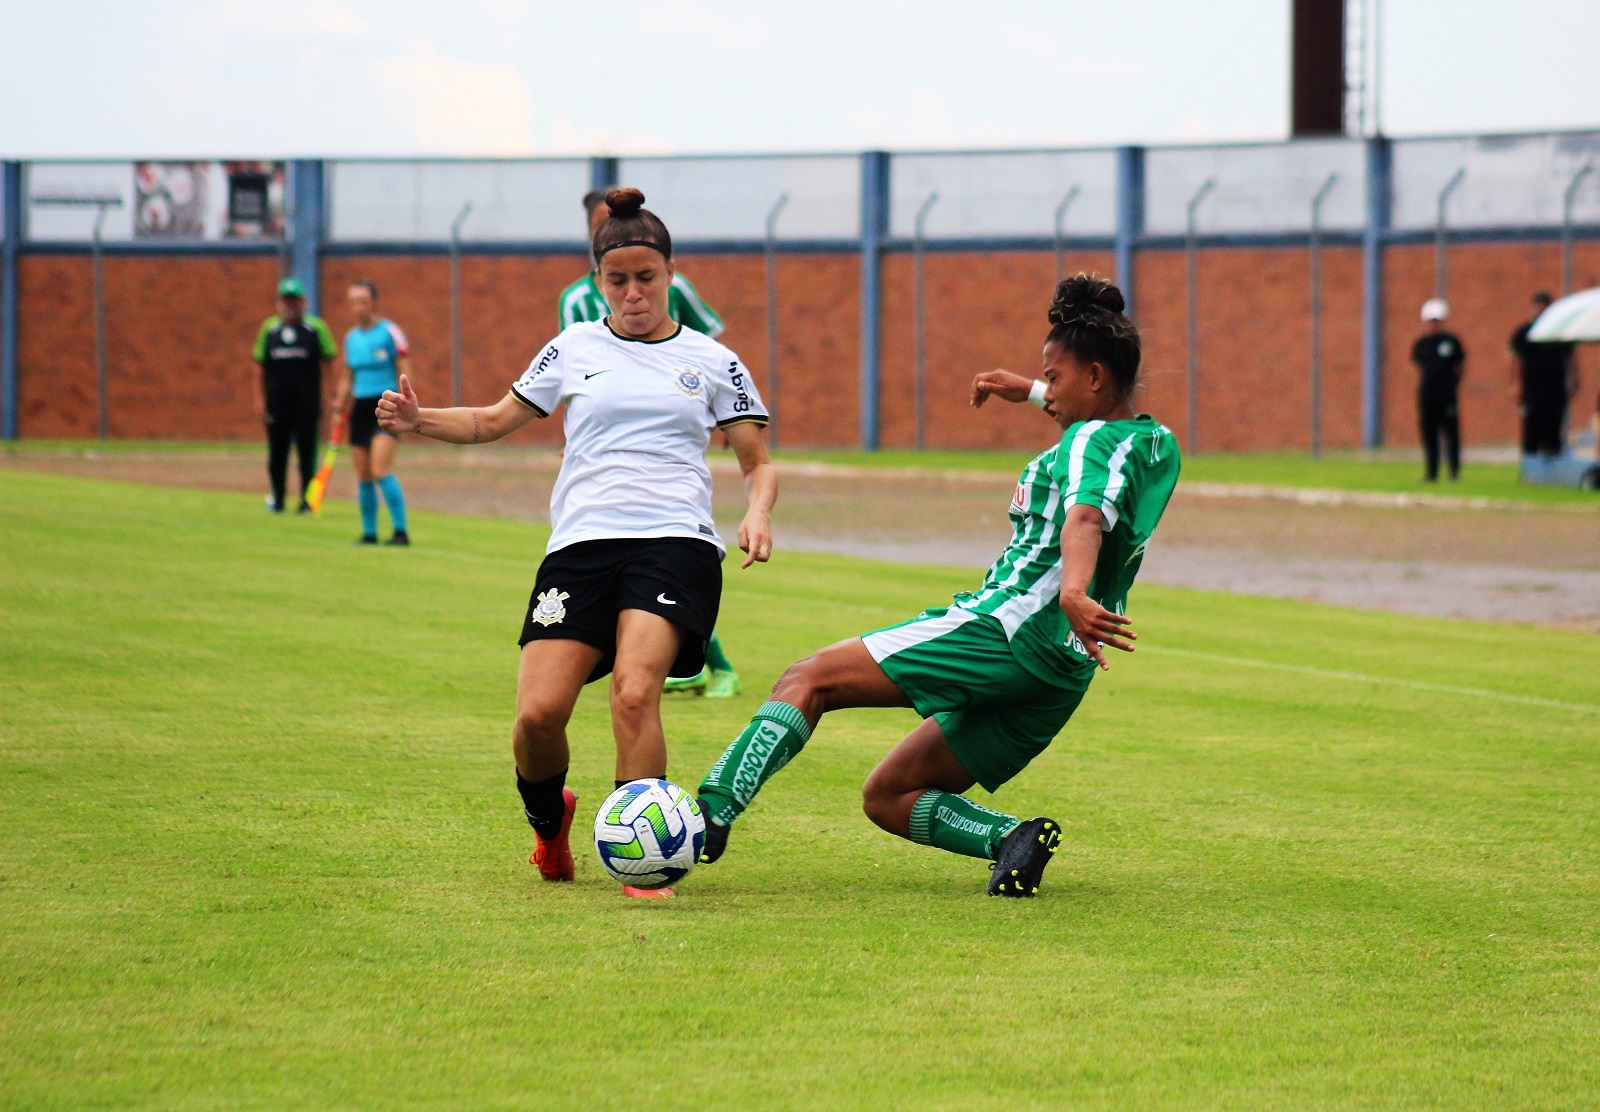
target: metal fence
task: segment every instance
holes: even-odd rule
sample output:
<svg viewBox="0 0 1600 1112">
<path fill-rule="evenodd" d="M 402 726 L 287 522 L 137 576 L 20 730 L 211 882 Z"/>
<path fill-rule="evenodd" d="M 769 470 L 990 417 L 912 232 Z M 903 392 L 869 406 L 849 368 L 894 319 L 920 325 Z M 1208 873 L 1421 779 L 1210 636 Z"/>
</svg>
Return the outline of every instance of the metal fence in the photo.
<svg viewBox="0 0 1600 1112">
<path fill-rule="evenodd" d="M 1137 312 L 1131 260 L 1139 249 L 1185 247 L 1191 264 L 1199 247 L 1238 242 L 1308 246 L 1330 240 L 1363 246 L 1363 427 L 1368 444 L 1381 438 L 1381 251 L 1385 244 L 1433 240 L 1438 285 L 1444 286 L 1448 244 L 1478 238 L 1562 238 L 1565 279 L 1570 277 L 1572 238 L 1600 235 L 1600 131 L 1525 135 L 1374 140 L 1339 139 L 1200 146 L 891 154 L 463 160 L 345 160 L 281 163 L 80 161 L 3 164 L 4 323 L 0 325 L 0 395 L 4 435 L 15 435 L 17 257 L 28 250 L 275 250 L 316 296 L 319 257 L 323 252 L 390 250 L 577 252 L 586 240 L 580 196 L 595 185 L 625 183 L 640 186 L 685 249 L 767 253 L 768 348 L 776 359 L 776 307 L 781 291 L 772 259 L 780 251 L 847 250 L 861 255 L 861 398 L 863 446 L 876 447 L 880 254 L 909 248 L 919 264 L 926 249 L 1055 248 L 1058 270 L 1067 248 L 1113 248 L 1118 279 Z M 253 224 L 236 210 L 249 203 L 264 210 Z M 1189 379 L 1198 375 L 1191 320 Z M 916 361 L 920 380 L 924 343 L 919 329 Z"/>
</svg>

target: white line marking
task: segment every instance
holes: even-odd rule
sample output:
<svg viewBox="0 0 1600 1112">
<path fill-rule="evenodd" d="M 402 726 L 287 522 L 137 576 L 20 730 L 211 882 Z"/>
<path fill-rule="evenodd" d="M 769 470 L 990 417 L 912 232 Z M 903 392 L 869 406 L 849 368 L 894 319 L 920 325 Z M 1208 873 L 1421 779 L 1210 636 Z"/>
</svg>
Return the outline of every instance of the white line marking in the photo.
<svg viewBox="0 0 1600 1112">
<path fill-rule="evenodd" d="M 1423 691 L 1467 696 L 1588 714 L 1600 714 L 1600 706 L 1554 700 L 1470 687 L 1439 684 L 1306 666 L 1264 661 L 1162 646 L 1145 645 L 1141 649 L 1216 663 L 1282 671 L 1325 678 L 1384 685 Z"/>
</svg>

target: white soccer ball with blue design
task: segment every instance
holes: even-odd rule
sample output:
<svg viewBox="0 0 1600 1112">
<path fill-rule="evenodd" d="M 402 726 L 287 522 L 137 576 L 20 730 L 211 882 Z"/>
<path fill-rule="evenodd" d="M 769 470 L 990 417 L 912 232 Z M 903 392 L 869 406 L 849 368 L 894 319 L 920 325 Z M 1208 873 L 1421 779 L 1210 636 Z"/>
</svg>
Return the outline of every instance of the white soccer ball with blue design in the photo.
<svg viewBox="0 0 1600 1112">
<path fill-rule="evenodd" d="M 616 790 L 603 803 L 595 819 L 595 843 L 601 864 L 614 878 L 633 887 L 649 889 L 665 887 L 682 879 L 694 868 L 703 847 L 705 823 L 697 800 L 678 785 L 659 779 L 642 779 L 629 782 Z"/>
</svg>

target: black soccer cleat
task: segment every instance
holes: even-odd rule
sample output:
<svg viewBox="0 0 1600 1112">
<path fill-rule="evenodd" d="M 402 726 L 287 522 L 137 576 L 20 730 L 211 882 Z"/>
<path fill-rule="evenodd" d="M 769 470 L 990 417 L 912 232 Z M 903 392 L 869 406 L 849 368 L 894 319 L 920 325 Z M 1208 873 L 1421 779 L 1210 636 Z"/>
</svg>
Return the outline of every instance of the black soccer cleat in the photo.
<svg viewBox="0 0 1600 1112">
<path fill-rule="evenodd" d="M 364 534 L 358 538 L 357 545 L 376 545 L 379 543 L 376 535 L 370 534 Z"/>
<path fill-rule="evenodd" d="M 408 534 L 403 531 L 396 531 L 390 538 L 383 543 L 387 546 L 394 546 L 405 547 L 410 545 Z"/>
<path fill-rule="evenodd" d="M 705 817 L 705 834 L 700 856 L 698 860 L 701 864 L 715 863 L 725 852 L 731 827 L 714 822 L 710 819 L 708 810 L 704 801 L 697 800 L 702 813 Z"/>
<path fill-rule="evenodd" d="M 987 895 L 1014 898 L 1030 898 L 1036 895 L 1044 869 L 1058 849 L 1060 842 L 1060 824 L 1052 819 L 1040 817 L 1023 822 L 1005 838 L 999 847 L 987 891 Z"/>
</svg>

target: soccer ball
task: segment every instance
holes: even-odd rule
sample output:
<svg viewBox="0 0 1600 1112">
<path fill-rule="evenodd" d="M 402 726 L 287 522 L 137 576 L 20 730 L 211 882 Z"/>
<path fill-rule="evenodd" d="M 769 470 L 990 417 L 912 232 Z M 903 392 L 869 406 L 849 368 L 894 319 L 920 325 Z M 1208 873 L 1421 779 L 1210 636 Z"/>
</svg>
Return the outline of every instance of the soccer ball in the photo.
<svg viewBox="0 0 1600 1112">
<path fill-rule="evenodd" d="M 697 801 L 681 787 L 661 779 L 640 779 L 622 785 L 603 802 L 595 819 L 595 844 L 601 864 L 615 879 L 634 887 L 651 889 L 669 886 L 687 875 L 697 863 L 704 841 L 705 822 Z"/>
</svg>

